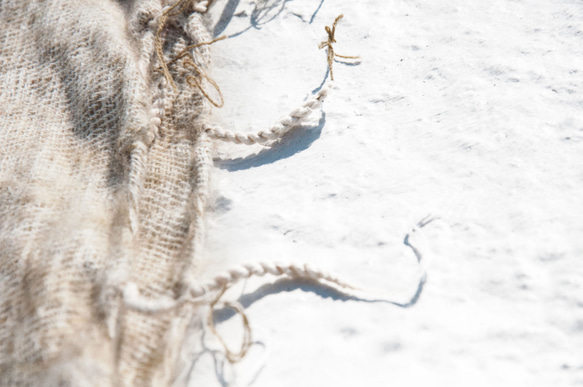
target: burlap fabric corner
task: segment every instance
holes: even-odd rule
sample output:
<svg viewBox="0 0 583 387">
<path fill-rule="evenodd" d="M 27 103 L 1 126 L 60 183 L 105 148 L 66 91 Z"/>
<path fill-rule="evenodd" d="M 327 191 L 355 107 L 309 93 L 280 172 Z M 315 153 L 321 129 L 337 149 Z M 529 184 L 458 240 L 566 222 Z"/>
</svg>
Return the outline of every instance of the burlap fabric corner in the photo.
<svg viewBox="0 0 583 387">
<path fill-rule="evenodd" d="M 171 83 L 162 70 L 157 44 L 161 44 L 163 60 L 169 62 L 190 45 L 211 40 L 203 21 L 205 4 L 194 1 L 180 3 L 173 13 L 166 12 L 163 31 L 159 31 L 161 17 L 176 1 L 142 0 L 0 0 L 0 277 L 0 386 L 154 386 L 179 385 L 183 369 L 180 353 L 189 330 L 197 329 L 197 305 L 185 303 L 164 314 L 150 314 L 125 307 L 122 295 L 124 286 L 130 282 L 143 298 L 176 298 L 186 278 L 195 278 L 200 245 L 210 159 L 208 139 L 200 126 L 211 106 L 193 80 L 202 82 L 210 62 L 208 46 L 199 46 L 167 66 Z"/>
</svg>

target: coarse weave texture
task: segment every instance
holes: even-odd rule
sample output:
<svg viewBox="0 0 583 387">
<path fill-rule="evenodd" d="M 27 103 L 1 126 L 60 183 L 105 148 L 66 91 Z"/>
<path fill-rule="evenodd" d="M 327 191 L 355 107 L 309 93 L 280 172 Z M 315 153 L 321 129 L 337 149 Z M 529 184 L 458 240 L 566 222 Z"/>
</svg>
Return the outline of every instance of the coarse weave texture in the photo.
<svg viewBox="0 0 583 387">
<path fill-rule="evenodd" d="M 259 263 L 233 268 L 206 282 L 198 283 L 211 158 L 210 139 L 248 144 L 276 141 L 319 108 L 329 89 L 327 85 L 270 128 L 256 133 L 232 133 L 206 121 L 212 105 L 222 105 L 221 92 L 208 73 L 210 66 L 209 44 L 220 39 L 211 40 L 203 19 L 210 2 L 194 0 L 44 0 L 0 0 L 1 41 L 0 46 L 0 341 L 0 386 L 179 386 L 189 383 L 193 340 L 207 324 L 215 332 L 209 315 L 228 285 L 253 275 L 305 277 L 347 289 L 354 288 L 328 273 L 307 267 Z M 225 348 L 229 359 L 240 359 L 248 348 L 244 347 L 238 355 Z"/>
<path fill-rule="evenodd" d="M 163 315 L 149 315 L 124 308 L 120 291 L 125 283 L 133 283 L 143 297 L 176 296 L 183 278 L 194 274 L 202 233 L 202 220 L 210 160 L 208 140 L 201 130 L 201 119 L 211 108 L 199 90 L 186 82 L 189 76 L 201 77 L 209 62 L 208 47 L 193 48 L 194 72 L 178 60 L 168 66 L 174 85 L 169 85 L 161 71 L 155 50 L 159 19 L 171 5 L 159 1 L 69 0 L 0 0 L 0 220 L 0 386 L 70 385 L 75 386 L 169 386 L 179 372 L 177 357 L 188 325 L 192 323 L 196 307 L 188 304 Z M 196 2 L 180 4 L 180 12 L 170 15 L 159 37 L 167 61 L 188 46 L 210 40 Z"/>
</svg>

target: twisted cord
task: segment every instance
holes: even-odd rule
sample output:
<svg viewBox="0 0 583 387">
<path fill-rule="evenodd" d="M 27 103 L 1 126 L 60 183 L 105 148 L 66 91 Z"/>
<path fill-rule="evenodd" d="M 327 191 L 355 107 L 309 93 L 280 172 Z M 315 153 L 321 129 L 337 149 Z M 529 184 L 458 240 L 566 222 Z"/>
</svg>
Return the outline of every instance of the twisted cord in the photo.
<svg viewBox="0 0 583 387">
<path fill-rule="evenodd" d="M 213 278 L 196 285 L 191 284 L 180 298 L 160 297 L 154 300 L 140 295 L 135 284 L 129 283 L 123 291 L 123 296 L 126 306 L 135 310 L 150 314 L 155 314 L 169 311 L 178 307 L 186 302 L 197 304 L 210 304 L 216 303 L 216 299 L 213 295 L 219 292 L 219 299 L 226 289 L 242 280 L 257 276 L 262 277 L 269 274 L 276 276 L 288 276 L 294 278 L 305 278 L 315 280 L 323 280 L 342 289 L 358 291 L 358 289 L 332 274 L 316 268 L 309 264 L 300 265 L 294 264 L 281 264 L 261 262 L 238 265 L 218 274 Z"/>
<path fill-rule="evenodd" d="M 281 276 L 288 276 L 294 278 L 304 278 L 319 281 L 324 281 L 329 285 L 337 287 L 348 295 L 355 295 L 362 300 L 388 300 L 387 295 L 379 294 L 377 298 L 372 292 L 367 292 L 350 284 L 333 274 L 315 267 L 310 264 L 285 264 L 269 262 L 257 262 L 238 265 L 216 275 L 211 279 L 195 284 L 191 283 L 186 286 L 186 291 L 180 296 L 171 302 L 165 301 L 161 302 L 159 312 L 163 312 L 176 307 L 185 302 L 200 304 L 215 304 L 225 290 L 240 281 L 255 276 L 262 277 L 266 275 Z M 439 217 L 428 216 L 416 224 L 405 239 L 405 245 L 412 249 L 418 264 L 418 275 L 421 282 L 425 281 L 427 275 L 423 255 L 420 250 L 411 243 L 411 236 L 417 235 L 420 229 L 426 226 Z M 133 309 L 156 312 L 153 302 L 139 295 L 130 288 L 124 291 L 124 299 L 129 307 Z M 211 297 L 218 292 L 220 293 L 218 298 Z M 144 306 L 139 306 L 143 300 Z"/>
<path fill-rule="evenodd" d="M 255 263 L 249 263 L 233 267 L 224 272 L 220 273 L 213 278 L 196 285 L 190 285 L 190 294 L 186 295 L 190 302 L 195 302 L 208 295 L 218 291 L 223 292 L 227 288 L 242 280 L 255 276 L 263 277 L 268 274 L 275 276 L 288 276 L 294 278 L 304 278 L 319 281 L 323 281 L 338 288 L 343 293 L 354 296 L 361 300 L 380 301 L 389 301 L 391 297 L 386 294 L 369 292 L 352 285 L 333 274 L 322 270 L 309 264 L 285 264 L 259 262 Z M 418 278 L 421 285 L 425 283 L 427 277 L 425 261 L 422 253 L 410 240 L 418 231 L 439 218 L 434 216 L 427 216 L 417 223 L 407 235 L 404 242 L 407 247 L 411 248 L 416 258 L 418 265 Z"/>
<path fill-rule="evenodd" d="M 151 114 L 152 133 L 150 137 L 152 142 L 158 135 L 159 131 L 162 124 L 162 120 L 165 116 L 166 104 L 166 92 L 165 92 L 167 83 L 165 78 L 160 78 L 156 93 L 154 96 L 152 106 L 150 110 Z"/>
<path fill-rule="evenodd" d="M 280 264 L 268 262 L 256 262 L 235 266 L 217 275 L 213 278 L 196 285 L 190 287 L 189 301 L 195 301 L 208 294 L 219 291 L 226 287 L 230 287 L 240 281 L 255 276 L 262 277 L 266 275 L 281 276 L 287 276 L 295 278 L 305 278 L 315 280 L 323 280 L 340 288 L 350 290 L 358 290 L 358 289 L 334 275 L 324 271 L 309 264 L 297 265 L 299 264 Z"/>
<path fill-rule="evenodd" d="M 350 284 L 330 273 L 314 267 L 308 264 L 301 265 L 295 264 L 282 264 L 261 262 L 244 264 L 233 267 L 200 284 L 191 284 L 185 287 L 186 291 L 178 298 L 162 297 L 151 299 L 141 296 L 135 284 L 128 284 L 122 293 L 125 307 L 148 314 L 156 314 L 175 311 L 186 302 L 195 305 L 209 305 L 209 311 L 207 319 L 207 325 L 223 346 L 227 360 L 232 363 L 242 360 L 249 350 L 253 343 L 251 330 L 248 319 L 241 304 L 237 302 L 222 302 L 220 305 L 234 309 L 236 313 L 240 315 L 243 321 L 244 333 L 243 340 L 239 352 L 231 351 L 224 340 L 216 330 L 212 316 L 215 308 L 226 291 L 233 285 L 242 280 L 255 276 L 263 277 L 268 274 L 275 276 L 286 276 L 294 278 L 305 278 L 317 281 L 323 281 L 329 286 L 335 287 L 343 293 L 354 297 L 362 301 L 384 301 L 405 307 L 414 304 L 417 300 L 422 290 L 427 278 L 423 255 L 410 241 L 410 237 L 437 218 L 429 216 L 420 221 L 405 238 L 404 244 L 411 248 L 417 259 L 419 283 L 418 290 L 408 303 L 404 304 L 391 301 L 394 296 L 383 294 L 376 294 L 362 290 Z"/>
<path fill-rule="evenodd" d="M 301 106 L 294 110 L 288 115 L 283 117 L 274 125 L 269 129 L 250 134 L 239 132 L 234 132 L 215 126 L 209 124 L 205 124 L 204 129 L 210 138 L 241 144 L 251 145 L 252 144 L 262 144 L 279 139 L 292 129 L 302 124 L 310 115 L 314 110 L 319 109 L 334 84 L 328 83 L 317 93 L 310 98 Z"/>
</svg>

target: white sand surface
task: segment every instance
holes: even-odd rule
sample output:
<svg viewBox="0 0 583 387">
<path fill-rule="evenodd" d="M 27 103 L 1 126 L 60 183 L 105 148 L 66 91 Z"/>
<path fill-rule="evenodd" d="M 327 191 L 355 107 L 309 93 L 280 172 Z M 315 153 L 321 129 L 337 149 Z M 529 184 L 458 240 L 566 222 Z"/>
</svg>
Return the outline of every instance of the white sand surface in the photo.
<svg viewBox="0 0 583 387">
<path fill-rule="evenodd" d="M 269 127 L 322 84 L 327 74 L 326 52 L 317 48 L 336 16 L 344 13 L 336 32 L 338 54 L 362 56 L 360 65 L 334 64 L 336 87 L 311 123 L 300 128 L 272 147 L 225 145 L 217 147 L 217 168 L 213 170 L 214 210 L 209 219 L 206 257 L 208 274 L 243 261 L 309 262 L 364 288 L 384 293 L 405 305 L 418 289 L 418 264 L 413 249 L 403 242 L 414 226 L 428 215 L 438 218 L 419 230 L 410 242 L 421 252 L 428 278 L 417 301 L 406 306 L 356 301 L 313 283 L 270 278 L 250 281 L 228 293 L 245 306 L 256 343 L 245 360 L 233 367 L 223 362 L 217 341 L 208 336 L 209 351 L 196 364 L 193 385 L 220 386 L 380 386 L 583 386 L 583 3 L 579 0 L 254 0 L 217 0 L 212 9 L 215 33 L 232 37 L 213 45 L 214 61 L 213 78 L 222 88 L 226 107 L 215 111 L 212 119 L 227 129 L 252 132 Z M 230 346 L 236 349 L 242 332 L 240 317 L 224 312 L 217 327 Z"/>
</svg>

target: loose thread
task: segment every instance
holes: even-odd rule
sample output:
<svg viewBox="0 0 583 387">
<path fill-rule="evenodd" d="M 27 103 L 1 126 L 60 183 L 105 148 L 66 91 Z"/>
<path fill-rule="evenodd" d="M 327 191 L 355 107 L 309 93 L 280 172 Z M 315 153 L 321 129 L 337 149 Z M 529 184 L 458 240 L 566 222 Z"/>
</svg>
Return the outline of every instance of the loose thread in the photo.
<svg viewBox="0 0 583 387">
<path fill-rule="evenodd" d="M 202 79 L 206 79 L 208 83 L 212 85 L 217 92 L 221 102 L 217 102 L 211 98 L 209 94 L 205 90 L 202 85 L 198 80 L 196 76 L 191 75 L 186 77 L 186 81 L 190 86 L 198 88 L 208 101 L 216 107 L 219 108 L 223 107 L 224 101 L 222 93 L 218 85 L 200 66 L 196 65 L 190 52 L 178 54 L 182 56 L 190 56 L 185 60 L 184 65 L 193 67 L 195 71 Z M 225 39 L 223 38 L 216 39 L 211 42 L 199 44 L 191 47 L 196 47 L 200 46 L 204 44 L 211 44 L 217 41 Z M 173 60 L 173 61 L 178 59 L 178 57 Z"/>
<path fill-rule="evenodd" d="M 222 93 L 217 83 L 199 66 L 195 63 L 193 55 L 191 51 L 192 50 L 205 45 L 209 45 L 227 38 L 226 36 L 220 37 L 212 40 L 208 42 L 204 42 L 188 46 L 179 53 L 171 60 L 167 62 L 164 58 L 161 35 L 163 30 L 167 23 L 169 17 L 175 16 L 181 14 L 193 0 L 180 0 L 163 13 L 160 19 L 155 38 L 155 48 L 157 56 L 160 62 L 160 71 L 176 91 L 177 86 L 170 73 L 169 66 L 182 58 L 187 57 L 183 66 L 189 66 L 194 69 L 196 76 L 191 75 L 186 77 L 186 81 L 190 86 L 198 88 L 206 99 L 214 106 L 220 108 L 224 105 L 224 101 Z M 217 92 L 220 98 L 220 102 L 215 101 L 202 86 L 197 77 L 207 80 Z M 195 10 L 199 12 L 205 12 L 212 1 L 203 1 L 196 4 Z"/>
<path fill-rule="evenodd" d="M 319 49 L 327 48 L 327 60 L 331 78 L 332 82 L 334 80 L 333 67 L 333 63 L 336 57 L 347 59 L 360 59 L 360 56 L 346 56 L 335 53 L 334 49 L 333 44 L 337 42 L 335 38 L 336 27 L 340 19 L 341 19 L 345 16 L 342 14 L 335 19 L 332 28 L 326 25 L 325 29 L 328 35 L 328 39 L 320 43 Z"/>
<path fill-rule="evenodd" d="M 207 42 L 203 42 L 196 44 L 188 46 L 175 56 L 176 57 L 168 62 L 167 61 L 167 65 L 173 64 L 175 62 L 185 56 L 190 56 L 192 59 L 192 55 L 189 51 L 191 50 L 202 46 L 214 44 L 216 42 L 227 39 L 227 36 L 222 36 Z"/>
<path fill-rule="evenodd" d="M 252 332 L 248 318 L 244 311 L 244 307 L 237 301 L 225 302 L 221 304 L 232 309 L 241 316 L 243 324 L 244 332 L 240 350 L 236 352 L 231 351 L 222 337 L 216 329 L 213 318 L 213 313 L 217 304 L 229 287 L 228 285 L 225 285 L 213 302 L 209 306 L 209 312 L 207 322 L 208 327 L 221 343 L 224 349 L 226 359 L 231 363 L 235 363 L 241 361 L 246 355 L 253 344 L 252 336 Z"/>
</svg>

